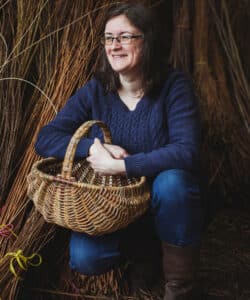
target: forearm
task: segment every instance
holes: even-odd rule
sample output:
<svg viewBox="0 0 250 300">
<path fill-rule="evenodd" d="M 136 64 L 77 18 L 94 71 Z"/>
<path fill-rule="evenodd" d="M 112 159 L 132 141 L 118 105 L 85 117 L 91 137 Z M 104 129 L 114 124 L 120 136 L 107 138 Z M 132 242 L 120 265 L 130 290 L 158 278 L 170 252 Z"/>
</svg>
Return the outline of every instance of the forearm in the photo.
<svg viewBox="0 0 250 300">
<path fill-rule="evenodd" d="M 48 127 L 42 130 L 39 135 L 35 144 L 35 147 L 36 153 L 43 157 L 55 157 L 61 159 L 63 159 L 65 155 L 67 147 L 70 142 L 72 135 L 58 132 L 51 132 L 50 128 Z M 75 157 L 77 158 L 86 157 L 88 154 L 89 148 L 93 142 L 93 139 L 85 138 L 81 140 L 80 141 L 77 147 Z"/>
<path fill-rule="evenodd" d="M 41 129 L 38 136 L 35 146 L 36 152 L 40 155 L 44 157 L 54 157 L 58 158 L 63 159 L 68 145 L 72 137 L 75 132 L 83 123 L 87 121 L 91 118 L 89 114 L 90 105 L 86 96 L 85 89 L 79 89 L 67 102 L 65 106 L 60 110 L 54 119 Z M 93 143 L 93 139 L 82 139 L 79 144 L 76 151 L 76 157 L 84 157 L 88 155 L 89 146 Z"/>
<path fill-rule="evenodd" d="M 125 158 L 125 164 L 127 175 L 130 177 L 138 177 L 143 176 L 154 177 L 159 173 L 165 170 L 170 169 L 183 169 L 189 171 L 194 172 L 198 171 L 200 164 L 199 149 L 198 145 L 186 146 L 176 145 L 172 144 L 165 147 L 160 148 L 149 153 L 141 153 L 135 154 Z"/>
<path fill-rule="evenodd" d="M 126 170 L 125 163 L 124 159 L 114 159 L 114 163 L 113 168 L 115 174 L 120 174 L 124 175 L 126 174 Z"/>
</svg>

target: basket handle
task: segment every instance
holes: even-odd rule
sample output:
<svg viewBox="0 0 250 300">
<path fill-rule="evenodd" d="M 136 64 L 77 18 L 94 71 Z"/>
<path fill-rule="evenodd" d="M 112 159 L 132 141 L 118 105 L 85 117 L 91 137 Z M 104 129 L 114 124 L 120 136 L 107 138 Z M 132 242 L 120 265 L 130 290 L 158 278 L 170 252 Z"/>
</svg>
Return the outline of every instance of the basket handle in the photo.
<svg viewBox="0 0 250 300">
<path fill-rule="evenodd" d="M 86 136 L 89 132 L 91 128 L 93 125 L 97 125 L 101 128 L 104 138 L 105 143 L 107 143 L 111 144 L 112 142 L 110 132 L 108 128 L 102 121 L 96 120 L 92 120 L 84 123 L 78 128 L 72 137 L 67 148 L 63 163 L 61 176 L 66 179 L 70 179 L 71 177 L 73 164 L 75 155 L 76 149 L 82 137 Z"/>
</svg>

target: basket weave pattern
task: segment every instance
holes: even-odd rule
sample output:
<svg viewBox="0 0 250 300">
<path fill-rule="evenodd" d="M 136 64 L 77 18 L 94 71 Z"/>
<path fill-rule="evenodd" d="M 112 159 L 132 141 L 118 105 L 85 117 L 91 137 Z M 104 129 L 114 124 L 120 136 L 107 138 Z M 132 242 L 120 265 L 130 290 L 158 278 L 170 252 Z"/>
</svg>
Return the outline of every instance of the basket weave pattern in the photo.
<svg viewBox="0 0 250 300">
<path fill-rule="evenodd" d="M 81 138 L 87 136 L 90 129 L 95 124 L 99 125 L 103 133 L 105 143 L 111 143 L 111 139 L 109 131 L 105 124 L 100 121 L 88 121 L 78 128 L 71 140 L 68 146 L 63 162 L 53 158 L 42 159 L 34 164 L 30 173 L 27 178 L 28 182 L 28 195 L 33 201 L 36 208 L 43 216 L 46 221 L 52 223 L 77 231 L 87 233 L 91 235 L 98 235 L 113 232 L 126 226 L 140 216 L 147 210 L 150 198 L 150 194 L 145 177 L 135 178 L 129 178 L 120 175 L 106 176 L 97 175 L 85 159 L 77 160 L 74 159 L 77 146 Z"/>
</svg>

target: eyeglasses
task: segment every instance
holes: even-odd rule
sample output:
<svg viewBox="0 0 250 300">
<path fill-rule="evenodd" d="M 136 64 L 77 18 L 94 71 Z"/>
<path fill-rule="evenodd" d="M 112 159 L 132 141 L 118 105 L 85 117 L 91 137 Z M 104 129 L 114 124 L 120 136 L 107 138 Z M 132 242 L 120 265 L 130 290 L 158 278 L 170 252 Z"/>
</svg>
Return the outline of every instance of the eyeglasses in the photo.
<svg viewBox="0 0 250 300">
<path fill-rule="evenodd" d="M 143 39 L 145 37 L 141 34 L 136 35 L 125 33 L 127 34 L 122 34 L 116 37 L 107 35 L 107 36 L 102 37 L 101 42 L 102 44 L 107 46 L 112 45 L 114 40 L 115 40 L 121 44 L 125 45 L 126 44 L 130 44 L 133 38 L 134 39 L 139 39 L 139 38 Z"/>
</svg>

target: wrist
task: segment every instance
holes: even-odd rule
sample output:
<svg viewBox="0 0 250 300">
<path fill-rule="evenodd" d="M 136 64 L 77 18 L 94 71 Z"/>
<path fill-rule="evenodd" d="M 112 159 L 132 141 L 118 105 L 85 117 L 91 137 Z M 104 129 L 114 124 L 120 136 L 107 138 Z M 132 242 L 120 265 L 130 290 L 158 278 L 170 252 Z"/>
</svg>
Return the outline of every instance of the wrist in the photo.
<svg viewBox="0 0 250 300">
<path fill-rule="evenodd" d="M 114 159 L 114 168 L 118 175 L 119 174 L 124 174 L 124 175 L 126 174 L 126 170 L 125 163 L 124 159 Z"/>
</svg>

